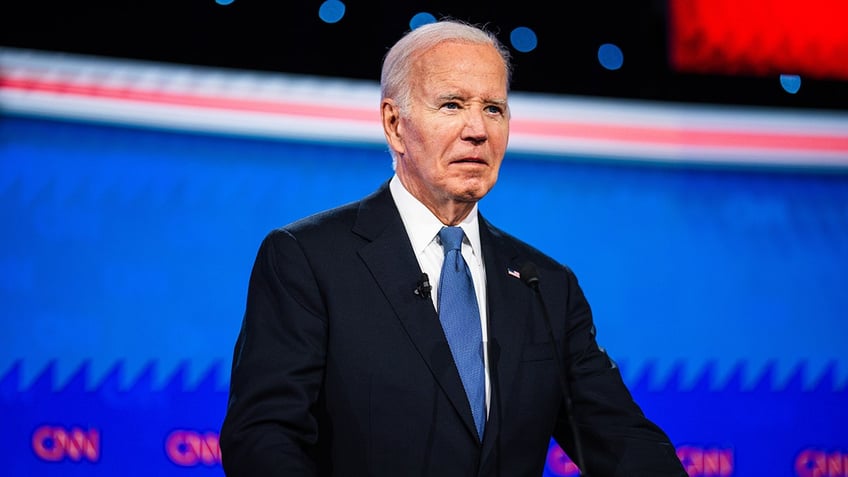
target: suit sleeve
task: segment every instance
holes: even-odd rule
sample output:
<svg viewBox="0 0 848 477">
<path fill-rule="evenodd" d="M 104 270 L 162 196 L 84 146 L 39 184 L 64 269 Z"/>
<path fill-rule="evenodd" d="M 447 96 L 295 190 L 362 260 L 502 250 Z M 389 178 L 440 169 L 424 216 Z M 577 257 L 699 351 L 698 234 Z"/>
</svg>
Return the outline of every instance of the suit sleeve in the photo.
<svg viewBox="0 0 848 477">
<path fill-rule="evenodd" d="M 566 328 L 570 367 L 569 378 L 574 412 L 587 473 L 592 476 L 619 477 L 686 477 L 686 473 L 668 436 L 655 424 L 646 417 L 633 399 L 622 379 L 619 370 L 603 349 L 597 344 L 595 327 L 589 305 L 573 273 L 567 269 L 567 281 Z M 554 437 L 571 458 L 576 461 L 576 446 L 564 411 Z"/>
<path fill-rule="evenodd" d="M 223 467 L 227 477 L 256 476 L 313 476 L 318 474 L 316 453 L 318 437 L 317 405 L 322 386 L 326 352 L 327 330 L 326 314 L 316 279 L 302 250 L 293 236 L 281 229 L 268 235 L 259 248 L 249 282 L 245 314 L 235 347 L 231 375 L 229 400 L 220 438 Z"/>
</svg>

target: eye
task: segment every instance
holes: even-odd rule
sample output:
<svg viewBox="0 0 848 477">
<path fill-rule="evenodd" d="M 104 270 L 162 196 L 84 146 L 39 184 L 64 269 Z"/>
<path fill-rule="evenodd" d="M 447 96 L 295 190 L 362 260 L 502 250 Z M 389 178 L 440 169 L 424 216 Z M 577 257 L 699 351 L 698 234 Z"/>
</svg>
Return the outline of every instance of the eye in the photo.
<svg viewBox="0 0 848 477">
<path fill-rule="evenodd" d="M 459 109 L 461 107 L 459 103 L 454 101 L 450 101 L 452 102 L 447 102 L 442 105 L 442 108 L 454 110 Z"/>
<path fill-rule="evenodd" d="M 494 105 L 489 105 L 485 107 L 486 111 L 491 114 L 502 115 L 504 112 L 504 108 L 500 106 Z"/>
</svg>

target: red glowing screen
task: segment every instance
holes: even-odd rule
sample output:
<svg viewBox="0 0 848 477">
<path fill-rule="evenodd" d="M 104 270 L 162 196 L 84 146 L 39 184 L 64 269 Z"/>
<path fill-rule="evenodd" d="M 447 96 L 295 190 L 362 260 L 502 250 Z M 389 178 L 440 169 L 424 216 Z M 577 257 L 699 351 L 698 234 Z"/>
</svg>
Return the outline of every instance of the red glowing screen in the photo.
<svg viewBox="0 0 848 477">
<path fill-rule="evenodd" d="M 763 76 L 778 74 L 792 74 L 821 79 L 848 80 L 848 0 L 806 0 L 802 2 L 786 0 L 668 0 L 670 29 L 669 48 L 671 67 L 678 72 L 689 73 Z"/>
</svg>

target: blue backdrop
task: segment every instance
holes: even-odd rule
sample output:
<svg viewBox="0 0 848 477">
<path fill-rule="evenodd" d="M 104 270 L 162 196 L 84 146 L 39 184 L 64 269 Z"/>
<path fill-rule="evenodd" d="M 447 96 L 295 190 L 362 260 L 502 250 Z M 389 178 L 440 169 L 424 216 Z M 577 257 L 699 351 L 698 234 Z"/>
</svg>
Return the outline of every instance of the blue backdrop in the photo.
<svg viewBox="0 0 848 477">
<path fill-rule="evenodd" d="M 8 476 L 155 476 L 222 475 L 216 435 L 224 412 L 231 354 L 242 316 L 248 275 L 260 240 L 271 228 L 367 194 L 391 176 L 390 158 L 384 147 L 205 135 L 8 116 L 0 119 L 0 314 L 0 417 L 4 424 L 0 460 Z M 594 309 L 601 343 L 618 362 L 630 387 L 648 415 L 668 431 L 691 476 L 848 476 L 848 291 L 848 173 L 657 165 L 508 153 L 498 186 L 481 204 L 481 211 L 491 221 L 574 268 Z M 576 472 L 553 446 L 546 476 L 572 476 Z"/>
</svg>

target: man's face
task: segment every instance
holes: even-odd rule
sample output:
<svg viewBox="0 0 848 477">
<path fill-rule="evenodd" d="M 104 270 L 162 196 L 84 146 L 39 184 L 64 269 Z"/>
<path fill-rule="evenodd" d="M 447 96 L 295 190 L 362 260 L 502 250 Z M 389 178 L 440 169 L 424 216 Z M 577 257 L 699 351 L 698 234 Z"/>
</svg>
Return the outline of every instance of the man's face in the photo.
<svg viewBox="0 0 848 477">
<path fill-rule="evenodd" d="M 509 123 L 506 70 L 502 58 L 492 46 L 452 42 L 446 42 L 426 51 L 416 59 L 411 76 L 411 91 L 409 108 L 405 115 L 398 112 L 396 107 L 383 105 L 384 126 L 387 114 L 397 113 L 395 127 L 387 126 L 390 146 L 398 153 L 396 172 L 407 189 L 432 210 L 460 203 L 474 203 L 483 197 L 495 184 L 508 141 Z"/>
</svg>

